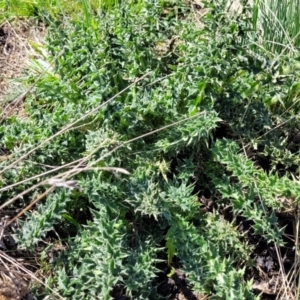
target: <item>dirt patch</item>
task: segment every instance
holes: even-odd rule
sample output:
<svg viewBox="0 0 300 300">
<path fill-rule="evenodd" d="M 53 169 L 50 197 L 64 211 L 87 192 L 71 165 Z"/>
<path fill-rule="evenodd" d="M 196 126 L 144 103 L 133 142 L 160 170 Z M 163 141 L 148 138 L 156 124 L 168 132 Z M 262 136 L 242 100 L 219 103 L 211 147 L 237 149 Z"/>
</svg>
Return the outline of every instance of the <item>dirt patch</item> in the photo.
<svg viewBox="0 0 300 300">
<path fill-rule="evenodd" d="M 0 25 L 0 107 L 3 108 L 24 93 L 25 88 L 21 81 L 22 76 L 24 76 L 26 65 L 31 57 L 37 57 L 38 55 L 32 46 L 43 43 L 46 33 L 45 25 L 40 24 L 36 24 L 31 21 L 19 21 L 13 24 L 8 21 Z M 19 105 L 12 110 L 19 114 L 21 110 Z"/>
<path fill-rule="evenodd" d="M 180 269 L 176 269 L 174 273 L 168 280 L 168 284 L 172 286 L 177 290 L 177 294 L 176 292 L 168 299 L 171 300 L 204 300 L 208 299 L 208 296 L 203 294 L 192 291 L 191 287 L 189 287 L 185 275 Z"/>
<path fill-rule="evenodd" d="M 0 213 L 0 300 L 15 300 L 22 299 L 29 293 L 28 288 L 29 283 L 28 276 L 26 266 L 28 263 L 28 258 L 23 254 L 17 250 L 16 244 L 10 232 L 5 229 L 5 226 L 7 221 L 9 212 L 5 214 Z M 36 263 L 29 258 L 29 266 Z"/>
</svg>

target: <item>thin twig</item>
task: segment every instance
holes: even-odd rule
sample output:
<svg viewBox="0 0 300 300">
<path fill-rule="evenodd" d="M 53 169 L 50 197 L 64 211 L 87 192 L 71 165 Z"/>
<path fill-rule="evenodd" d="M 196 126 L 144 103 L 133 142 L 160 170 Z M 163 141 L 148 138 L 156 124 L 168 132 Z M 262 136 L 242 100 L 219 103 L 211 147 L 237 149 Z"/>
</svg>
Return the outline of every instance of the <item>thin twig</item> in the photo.
<svg viewBox="0 0 300 300">
<path fill-rule="evenodd" d="M 19 103 L 23 101 L 26 97 L 33 89 L 37 83 L 48 71 L 57 59 L 63 54 L 64 50 L 60 51 L 49 65 L 36 79 L 32 85 L 23 93 L 15 98 L 12 103 L 8 104 L 4 109 L 1 115 L 0 122 L 1 123 L 5 118 L 5 116 L 9 115 L 19 104 Z M 5 111 L 8 110 L 8 112 Z"/>
<path fill-rule="evenodd" d="M 66 299 L 61 296 L 54 290 L 46 284 L 43 282 L 38 278 L 31 272 L 24 267 L 19 263 L 18 263 L 13 259 L 7 255 L 7 254 L 0 250 L 0 257 L 1 257 L 9 262 L 13 265 L 17 267 L 17 268 L 22 270 L 22 271 L 30 276 L 30 278 L 34 278 L 33 279 L 41 284 L 51 291 L 58 299 L 64 300 Z"/>
<path fill-rule="evenodd" d="M 12 163 L 4 168 L 4 169 L 0 171 L 0 174 L 12 168 L 31 154 L 58 136 L 69 131 L 73 129 L 72 127 L 76 124 L 77 124 L 83 120 L 88 116 L 91 115 L 100 109 L 104 106 L 116 99 L 116 98 L 127 90 L 129 89 L 137 83 L 141 81 L 151 73 L 153 72 L 151 71 L 150 71 L 136 80 L 131 84 L 106 101 L 90 111 L 75 121 L 65 127 L 59 131 L 55 134 L 41 142 L 39 145 L 32 149 Z"/>
<path fill-rule="evenodd" d="M 110 155 L 122 147 L 128 144 L 143 138 L 164 130 L 168 128 L 172 127 L 206 113 L 206 110 L 190 117 L 185 118 L 181 120 L 152 131 L 136 137 L 124 142 L 121 144 L 115 147 L 110 151 L 105 154 L 95 161 L 90 165 L 86 167 L 81 168 L 82 165 L 96 152 L 97 148 L 91 153 L 86 157 L 79 162 L 76 167 L 64 173 L 61 180 L 65 180 L 69 178 L 85 171 L 89 170 L 91 166 L 97 163 Z M 48 189 L 41 195 L 35 199 L 12 219 L 4 226 L 6 227 L 13 223 L 33 206 L 40 201 L 51 192 L 56 188 L 53 186 Z M 0 205 L 0 210 L 13 202 L 17 199 L 33 189 L 37 187 L 37 185 L 34 186 L 11 199 L 5 203 L 1 207 Z M 38 184 L 38 186 L 48 183 L 49 179 Z M 57 177 L 54 177 L 49 180 L 57 179 Z M 108 168 L 104 167 L 103 170 Z M 58 176 L 61 177 L 62 173 Z"/>
</svg>

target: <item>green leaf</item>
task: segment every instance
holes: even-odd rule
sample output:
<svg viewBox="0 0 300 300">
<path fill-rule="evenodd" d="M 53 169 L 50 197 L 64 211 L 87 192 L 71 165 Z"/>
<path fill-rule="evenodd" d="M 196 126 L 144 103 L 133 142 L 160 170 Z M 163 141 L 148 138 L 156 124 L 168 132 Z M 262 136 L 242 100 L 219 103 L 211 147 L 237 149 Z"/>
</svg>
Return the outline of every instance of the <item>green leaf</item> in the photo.
<svg viewBox="0 0 300 300">
<path fill-rule="evenodd" d="M 174 239 L 170 238 L 169 237 L 166 241 L 167 255 L 168 266 L 171 266 L 172 260 L 175 254 L 176 249 L 174 243 Z"/>
<path fill-rule="evenodd" d="M 71 224 L 77 227 L 80 227 L 80 224 L 72 217 L 68 214 L 64 213 L 63 215 L 62 213 L 62 217 Z"/>
</svg>

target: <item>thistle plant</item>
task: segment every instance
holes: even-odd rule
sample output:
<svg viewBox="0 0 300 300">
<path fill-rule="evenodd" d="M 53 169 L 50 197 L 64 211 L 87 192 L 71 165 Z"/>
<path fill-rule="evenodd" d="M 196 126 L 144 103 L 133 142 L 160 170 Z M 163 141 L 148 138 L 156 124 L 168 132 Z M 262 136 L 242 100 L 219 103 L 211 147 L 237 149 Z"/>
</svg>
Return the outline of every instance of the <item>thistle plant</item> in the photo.
<svg viewBox="0 0 300 300">
<path fill-rule="evenodd" d="M 287 148 L 291 142 L 290 129 L 298 126 L 298 70 L 296 66 L 285 73 L 292 60 L 282 54 L 275 64 L 264 50 L 254 49 L 251 44 L 252 34 L 258 39 L 253 23 L 252 7 L 246 4 L 239 13 L 229 15 L 227 1 L 210 1 L 201 29 L 195 25 L 195 14 L 185 1 L 158 1 L 148 0 L 98 3 L 82 1 L 82 19 L 62 15 L 54 21 L 48 16 L 49 24 L 45 59 L 52 70 L 37 71 L 41 78 L 36 82 L 36 73 L 29 75 L 27 83 L 33 87 L 26 100 L 27 118 L 19 119 L 13 116 L 5 119 L 0 127 L 1 141 L 10 158 L 1 162 L 1 208 L 21 204 L 24 213 L 15 233 L 19 248 L 32 249 L 54 232 L 68 247 L 51 265 L 53 275 L 51 288 L 69 299 L 114 299 L 121 295 L 131 299 L 158 299 L 162 297 L 159 278 L 167 279 L 171 269 L 182 268 L 193 291 L 203 293 L 213 299 L 258 299 L 252 290 L 252 281 L 245 280 L 245 274 L 254 266 L 250 256 L 254 248 L 246 244 L 246 233 L 237 230 L 237 217 L 243 217 L 252 223 L 252 233 L 269 243 L 284 247 L 284 229 L 279 225 L 277 213 L 298 206 L 299 186 L 293 178 L 298 167 L 298 155 Z M 204 210 L 198 199 L 209 194 L 214 209 Z M 267 171 L 259 162 L 264 156 L 270 159 Z M 230 210 L 232 218 L 223 217 L 223 207 Z M 286 165 L 285 174 L 278 172 L 278 164 Z M 170 45 L 158 53 L 158 45 Z"/>
</svg>

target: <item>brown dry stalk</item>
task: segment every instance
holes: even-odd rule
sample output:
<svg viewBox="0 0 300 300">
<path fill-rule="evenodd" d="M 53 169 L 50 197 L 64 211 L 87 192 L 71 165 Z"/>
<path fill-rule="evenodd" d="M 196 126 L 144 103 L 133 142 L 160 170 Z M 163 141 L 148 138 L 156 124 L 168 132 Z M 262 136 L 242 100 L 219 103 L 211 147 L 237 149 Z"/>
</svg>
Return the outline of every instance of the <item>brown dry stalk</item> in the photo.
<svg viewBox="0 0 300 300">
<path fill-rule="evenodd" d="M 18 96 L 16 98 L 13 102 L 7 105 L 4 109 L 1 115 L 0 122 L 1 123 L 2 123 L 6 116 L 10 114 L 19 104 L 19 103 L 23 101 L 26 97 L 32 90 L 40 79 L 46 74 L 58 58 L 63 54 L 64 50 L 60 51 L 53 60 L 45 70 L 37 77 L 35 81 L 25 92 Z"/>
<path fill-rule="evenodd" d="M 136 137 L 122 143 L 111 150 L 95 161 L 89 166 L 81 168 L 81 167 L 94 153 L 98 151 L 100 147 L 98 147 L 91 153 L 86 157 L 81 160 L 73 169 L 59 175 L 60 178 L 62 174 L 62 180 L 67 179 L 84 171 L 89 170 L 91 166 L 97 163 L 110 155 L 125 145 L 151 135 L 166 129 L 172 127 L 206 113 L 205 111 L 199 113 L 181 120 L 152 131 Z M 4 226 L 6 227 L 10 225 L 26 212 L 33 206 L 40 201 L 51 192 L 56 188 L 53 186 L 48 189 L 42 194 L 35 199 Z M 0 211 L 2 209 L 16 200 L 20 197 L 24 195 L 38 186 L 48 183 L 50 179 L 48 179 L 32 187 L 21 193 L 5 203 L 0 207 Z M 53 177 L 52 180 L 56 179 L 58 177 Z M 109 170 L 104 167 L 103 170 Z"/>
<path fill-rule="evenodd" d="M 0 171 L 0 174 L 14 167 L 20 162 L 25 159 L 31 154 L 58 136 L 69 131 L 73 129 L 72 127 L 78 123 L 84 120 L 87 116 L 91 115 L 100 109 L 104 106 L 116 99 L 116 98 L 127 90 L 129 89 L 137 83 L 141 81 L 151 73 L 153 72 L 151 71 L 150 71 L 134 81 L 134 82 L 125 88 L 109 99 L 105 102 L 101 104 L 75 121 L 65 127 L 55 134 L 41 142 L 39 145 L 32 149 L 12 163 L 4 168 L 4 169 Z"/>
<path fill-rule="evenodd" d="M 58 299 L 64 300 L 66 299 L 61 296 L 54 290 L 38 278 L 30 271 L 17 262 L 12 258 L 2 251 L 0 249 L 0 257 L 13 265 L 18 269 L 22 270 L 27 275 L 21 274 L 24 277 L 28 277 L 35 280 L 37 282 L 38 282 L 44 286 L 52 292 L 57 298 Z M 14 272 L 10 270 L 10 272 L 16 273 Z M 10 267 L 9 269 L 11 269 Z"/>
<path fill-rule="evenodd" d="M 101 143 L 99 146 L 88 155 L 85 157 L 67 164 L 56 168 L 56 169 L 34 176 L 27 180 L 27 179 L 10 186 L 3 188 L 3 190 L 5 190 L 14 186 L 16 186 L 22 183 L 23 182 L 33 179 L 35 179 L 47 174 L 52 173 L 58 170 L 67 166 L 70 166 L 76 163 L 79 163 L 74 168 L 70 170 L 60 174 L 55 177 L 51 178 L 52 179 L 59 177 L 68 178 L 73 171 L 71 170 L 77 169 L 81 166 L 92 157 L 92 155 L 98 151 L 103 145 Z M 44 185 L 48 183 L 49 179 L 47 179 L 31 187 L 12 198 L 0 206 L 0 211 L 4 208 L 11 204 L 18 199 L 33 190 L 40 186 Z"/>
</svg>

